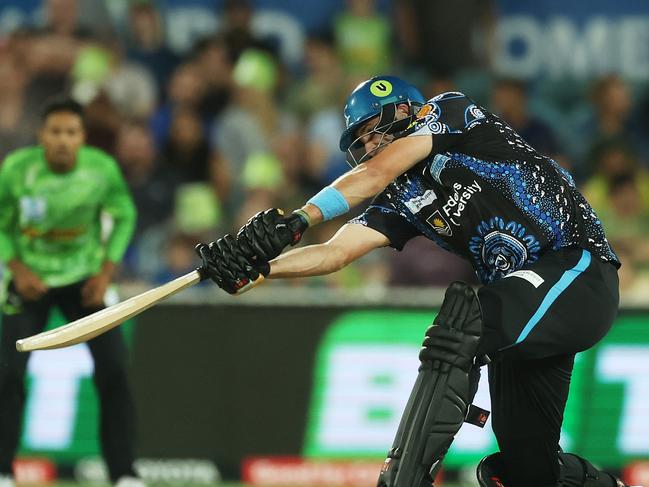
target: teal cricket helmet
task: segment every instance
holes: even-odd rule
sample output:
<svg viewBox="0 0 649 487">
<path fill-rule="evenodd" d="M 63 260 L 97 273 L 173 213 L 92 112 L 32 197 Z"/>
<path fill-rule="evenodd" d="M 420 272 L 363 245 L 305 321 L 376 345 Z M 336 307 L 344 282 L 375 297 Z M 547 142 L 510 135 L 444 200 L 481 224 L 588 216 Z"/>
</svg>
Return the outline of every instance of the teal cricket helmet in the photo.
<svg viewBox="0 0 649 487">
<path fill-rule="evenodd" d="M 423 105 L 426 101 L 420 91 L 412 85 L 395 76 L 376 76 L 363 82 L 356 87 L 347 99 L 344 109 L 344 115 L 346 127 L 340 138 L 340 149 L 344 152 L 350 148 L 355 138 L 354 134 L 358 127 L 370 119 L 381 114 L 383 107 L 388 104 L 406 103 L 418 106 Z"/>
</svg>

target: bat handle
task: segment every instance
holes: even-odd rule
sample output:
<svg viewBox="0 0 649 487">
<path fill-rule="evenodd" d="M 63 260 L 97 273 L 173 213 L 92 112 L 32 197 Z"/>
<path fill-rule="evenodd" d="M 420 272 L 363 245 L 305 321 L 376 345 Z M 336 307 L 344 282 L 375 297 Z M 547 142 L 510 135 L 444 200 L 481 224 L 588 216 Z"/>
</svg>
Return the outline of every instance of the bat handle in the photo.
<svg viewBox="0 0 649 487">
<path fill-rule="evenodd" d="M 207 272 L 206 268 L 202 265 L 197 268 L 196 269 L 200 277 L 200 282 L 204 281 L 204 280 L 209 278 L 208 272 Z"/>
<path fill-rule="evenodd" d="M 237 290 L 235 296 L 238 296 L 250 290 L 260 284 L 265 280 L 264 276 L 260 273 L 259 276 L 256 280 L 252 281 L 252 280 L 247 283 L 249 284 L 244 285 L 244 286 Z"/>
</svg>

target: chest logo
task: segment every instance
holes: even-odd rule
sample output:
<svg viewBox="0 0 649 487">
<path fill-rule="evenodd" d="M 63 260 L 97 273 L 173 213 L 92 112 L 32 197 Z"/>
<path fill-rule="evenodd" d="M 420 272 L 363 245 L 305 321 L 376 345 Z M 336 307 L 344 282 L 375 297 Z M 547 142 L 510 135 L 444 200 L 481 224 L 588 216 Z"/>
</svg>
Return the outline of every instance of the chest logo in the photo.
<svg viewBox="0 0 649 487">
<path fill-rule="evenodd" d="M 469 185 L 464 185 L 457 183 L 453 184 L 454 193 L 448 198 L 447 202 L 443 205 L 442 210 L 443 215 L 448 218 L 448 221 L 455 226 L 460 226 L 459 220 L 466 208 L 471 198 L 477 193 L 482 192 L 482 189 L 476 179 Z"/>
<path fill-rule="evenodd" d="M 45 218 L 46 212 L 46 206 L 47 206 L 45 198 L 39 197 L 32 197 L 27 196 L 20 198 L 20 211 L 23 222 L 36 222 L 41 221 Z"/>
<path fill-rule="evenodd" d="M 437 199 L 437 195 L 435 194 L 433 190 L 426 190 L 423 195 L 412 198 L 404 203 L 407 208 L 414 214 L 418 213 L 423 208 L 433 203 Z"/>
<path fill-rule="evenodd" d="M 441 215 L 440 211 L 437 210 L 431 214 L 426 221 L 438 234 L 442 236 L 451 237 L 453 233 L 451 228 L 445 218 Z"/>
</svg>

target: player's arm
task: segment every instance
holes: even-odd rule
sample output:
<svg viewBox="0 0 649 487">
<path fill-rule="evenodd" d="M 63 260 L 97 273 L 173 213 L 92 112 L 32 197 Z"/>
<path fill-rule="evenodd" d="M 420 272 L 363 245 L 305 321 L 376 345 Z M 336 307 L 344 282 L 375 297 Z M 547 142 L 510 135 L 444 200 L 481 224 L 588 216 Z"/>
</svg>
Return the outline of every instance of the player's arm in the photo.
<svg viewBox="0 0 649 487">
<path fill-rule="evenodd" d="M 432 137 L 414 136 L 396 140 L 366 163 L 362 163 L 346 173 L 313 197 L 303 207 L 286 216 L 279 209 L 270 209 L 255 215 L 243 226 L 237 238 L 249 249 L 248 256 L 267 262 L 280 255 L 287 245 L 295 245 L 309 227 L 344 214 L 353 206 L 378 194 L 397 177 L 428 156 L 432 150 Z"/>
<path fill-rule="evenodd" d="M 307 215 L 309 227 L 344 213 L 351 208 L 383 191 L 388 184 L 429 155 L 432 151 L 433 137 L 414 136 L 397 139 L 367 162 L 360 164 L 341 176 L 329 186 L 309 200 L 310 201 L 299 210 Z M 337 196 L 339 200 L 335 206 L 333 198 Z M 331 189 L 339 194 L 333 193 Z"/>
<path fill-rule="evenodd" d="M 16 249 L 12 237 L 12 233 L 16 220 L 16 201 L 11 191 L 12 181 L 8 162 L 6 160 L 0 166 L 0 261 L 7 263 L 16 257 Z"/>
<path fill-rule="evenodd" d="M 336 272 L 374 249 L 387 246 L 390 242 L 386 236 L 376 230 L 360 224 L 348 223 L 343 226 L 330 240 L 325 243 L 298 248 L 281 255 L 270 262 L 270 271 L 267 277 L 272 279 L 302 277 L 321 275 Z"/>
<path fill-rule="evenodd" d="M 11 189 L 18 186 L 15 175 L 12 171 L 13 163 L 9 156 L 0 166 L 0 262 L 4 262 L 12 274 L 13 283 L 18 293 L 27 300 L 35 300 L 41 297 L 48 289 L 40 278 L 20 260 L 14 240 L 15 227 L 17 223 L 17 200 Z"/>
<path fill-rule="evenodd" d="M 363 225 L 350 223 L 343 226 L 328 242 L 296 249 L 269 262 L 263 261 L 250 261 L 246 251 L 232 235 L 227 235 L 209 244 L 200 244 L 195 248 L 202 260 L 201 272 L 203 276 L 211 278 L 217 285 L 230 294 L 238 294 L 256 282 L 262 276 L 270 278 L 281 278 L 302 277 L 329 274 L 338 270 L 376 248 L 389 245 L 389 239 L 381 233 Z"/>
<path fill-rule="evenodd" d="M 103 204 L 103 210 L 107 212 L 113 219 L 113 227 L 106 245 L 106 256 L 105 260 L 114 264 L 120 262 L 127 248 L 135 228 L 136 218 L 136 209 L 130 193 L 119 168 L 116 162 L 111 159 L 107 173 L 109 188 L 108 192 Z M 115 267 L 108 264 L 106 267 L 111 270 Z"/>
</svg>

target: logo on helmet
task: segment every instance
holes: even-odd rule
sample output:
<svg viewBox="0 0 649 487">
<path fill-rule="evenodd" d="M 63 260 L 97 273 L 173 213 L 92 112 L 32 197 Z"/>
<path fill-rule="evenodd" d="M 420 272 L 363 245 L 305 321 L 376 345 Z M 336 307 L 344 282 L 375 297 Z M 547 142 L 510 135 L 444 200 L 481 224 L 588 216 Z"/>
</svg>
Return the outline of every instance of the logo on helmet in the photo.
<svg viewBox="0 0 649 487">
<path fill-rule="evenodd" d="M 386 80 L 378 80 L 373 82 L 370 86 L 370 92 L 375 96 L 379 97 L 383 97 L 387 96 L 391 93 L 393 88 L 391 83 Z"/>
</svg>

